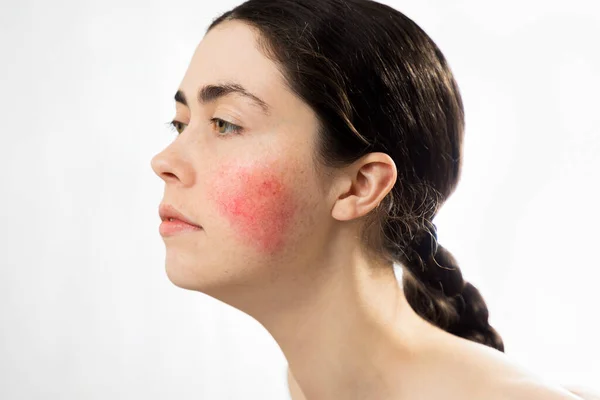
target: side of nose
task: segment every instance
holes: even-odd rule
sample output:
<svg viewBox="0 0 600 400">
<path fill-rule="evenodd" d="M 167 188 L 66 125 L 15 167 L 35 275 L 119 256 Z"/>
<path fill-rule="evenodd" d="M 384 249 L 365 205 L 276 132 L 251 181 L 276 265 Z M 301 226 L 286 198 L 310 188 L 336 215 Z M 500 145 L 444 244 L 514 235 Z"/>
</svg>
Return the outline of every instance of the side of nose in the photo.
<svg viewBox="0 0 600 400">
<path fill-rule="evenodd" d="M 195 175 L 192 163 L 185 158 L 182 154 L 179 154 L 171 145 L 166 148 L 154 156 L 151 160 L 151 167 L 156 174 L 167 183 L 179 183 L 185 186 L 190 186 L 194 184 Z"/>
</svg>

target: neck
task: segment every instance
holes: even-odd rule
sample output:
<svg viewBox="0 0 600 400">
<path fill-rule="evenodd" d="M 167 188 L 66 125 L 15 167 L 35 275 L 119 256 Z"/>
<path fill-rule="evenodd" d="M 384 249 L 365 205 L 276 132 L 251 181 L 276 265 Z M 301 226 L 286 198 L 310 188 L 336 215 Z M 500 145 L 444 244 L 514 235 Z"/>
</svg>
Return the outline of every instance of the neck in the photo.
<svg viewBox="0 0 600 400">
<path fill-rule="evenodd" d="M 269 303 L 268 311 L 263 298 L 260 314 L 257 307 L 253 310 L 244 310 L 260 322 L 270 333 L 282 349 L 293 375 L 293 386 L 298 385 L 305 396 L 312 400 L 338 398 L 350 399 L 361 398 L 390 398 L 392 393 L 397 394 L 403 381 L 409 380 L 415 365 L 425 352 L 426 338 L 436 329 L 415 313 L 406 300 L 400 283 L 397 279 L 392 265 L 371 265 L 355 252 L 335 268 L 326 267 L 326 263 L 318 263 L 319 268 L 310 269 L 321 273 L 294 278 L 295 285 L 277 296 L 278 301 Z"/>
<path fill-rule="evenodd" d="M 410 378 L 411 366 L 417 363 L 424 350 L 422 337 L 427 325 L 414 312 L 407 302 L 391 266 L 386 270 L 375 274 L 362 270 L 349 282 L 330 285 L 323 291 L 319 299 L 301 313 L 303 323 L 296 332 L 288 332 L 279 336 L 280 345 L 286 355 L 294 382 L 308 399 L 355 398 L 392 398 L 392 394 L 398 394 L 402 381 Z"/>
</svg>

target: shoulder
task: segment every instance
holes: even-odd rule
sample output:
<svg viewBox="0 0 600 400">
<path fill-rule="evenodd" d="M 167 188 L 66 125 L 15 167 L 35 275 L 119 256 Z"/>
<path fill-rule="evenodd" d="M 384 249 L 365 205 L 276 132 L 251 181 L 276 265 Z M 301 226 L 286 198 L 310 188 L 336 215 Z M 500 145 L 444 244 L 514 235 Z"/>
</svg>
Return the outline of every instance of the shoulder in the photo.
<svg viewBox="0 0 600 400">
<path fill-rule="evenodd" d="M 584 400 L 600 400 L 600 392 L 596 391 L 592 391 L 591 389 L 582 387 L 572 386 L 565 386 L 566 390 Z"/>
<path fill-rule="evenodd" d="M 462 355 L 462 364 L 460 369 L 474 385 L 470 385 L 470 398 L 493 400 L 600 400 L 600 396 L 587 389 L 571 387 L 562 387 L 557 384 L 549 382 L 509 357 L 506 354 L 477 343 L 462 341 L 458 346 Z"/>
<path fill-rule="evenodd" d="M 529 378 L 513 382 L 505 382 L 498 392 L 498 396 L 493 397 L 494 400 L 499 400 L 503 399 L 510 400 L 600 400 L 596 397 L 582 397 L 580 393 L 570 391 L 563 387 L 538 380 L 538 379 Z"/>
<path fill-rule="evenodd" d="M 504 398 L 513 400 L 523 400 L 527 399 L 536 400 L 584 400 L 600 400 L 600 394 L 591 390 L 586 388 L 564 387 L 534 380 L 529 381 L 524 381 L 514 385 L 508 389 Z"/>
</svg>

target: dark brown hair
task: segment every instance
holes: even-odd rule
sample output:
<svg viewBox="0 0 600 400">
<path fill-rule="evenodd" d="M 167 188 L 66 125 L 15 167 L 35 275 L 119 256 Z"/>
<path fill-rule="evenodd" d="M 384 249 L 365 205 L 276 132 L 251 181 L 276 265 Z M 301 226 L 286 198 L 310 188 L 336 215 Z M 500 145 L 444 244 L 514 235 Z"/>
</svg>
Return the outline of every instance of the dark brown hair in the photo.
<svg viewBox="0 0 600 400">
<path fill-rule="evenodd" d="M 476 288 L 464 280 L 454 257 L 437 242 L 436 228 L 432 221 L 438 210 L 455 189 L 461 172 L 461 154 L 464 126 L 463 104 L 456 82 L 445 58 L 431 38 L 407 16 L 388 6 L 369 0 L 249 0 L 215 19 L 208 30 L 225 21 L 236 20 L 244 22 L 258 31 L 260 50 L 278 65 L 290 89 L 313 109 L 320 123 L 315 164 L 319 173 L 325 174 L 327 169 L 345 166 L 372 152 L 385 152 L 395 161 L 398 175 L 397 182 L 378 207 L 366 216 L 363 234 L 365 249 L 376 258 L 404 265 L 403 285 L 407 299 L 413 309 L 426 320 L 453 334 L 504 351 L 502 339 L 489 324 L 486 304 Z"/>
</svg>

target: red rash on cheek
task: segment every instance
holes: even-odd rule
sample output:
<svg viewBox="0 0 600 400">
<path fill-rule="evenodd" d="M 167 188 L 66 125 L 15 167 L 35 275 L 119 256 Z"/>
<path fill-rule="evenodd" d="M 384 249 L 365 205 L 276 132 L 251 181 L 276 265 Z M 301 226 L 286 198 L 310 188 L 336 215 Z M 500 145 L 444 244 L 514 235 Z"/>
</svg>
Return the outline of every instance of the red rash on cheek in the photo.
<svg viewBox="0 0 600 400">
<path fill-rule="evenodd" d="M 239 240 L 243 243 L 263 253 L 273 254 L 284 248 L 286 236 L 290 229 L 296 209 L 293 193 L 282 182 L 280 177 L 273 173 L 273 168 L 261 167 L 255 165 L 245 166 L 228 165 L 220 169 L 215 179 L 209 185 L 208 194 L 217 208 L 219 215 L 227 219 Z"/>
</svg>

